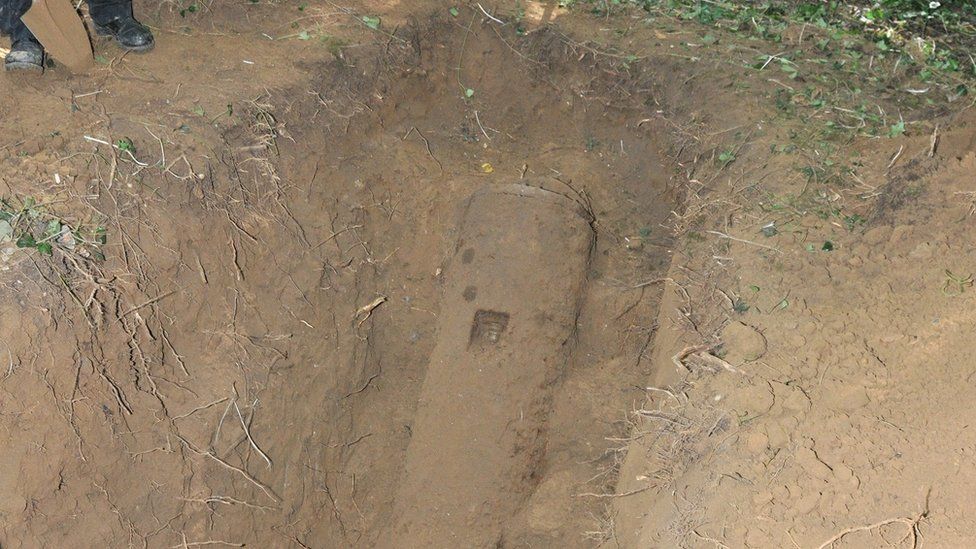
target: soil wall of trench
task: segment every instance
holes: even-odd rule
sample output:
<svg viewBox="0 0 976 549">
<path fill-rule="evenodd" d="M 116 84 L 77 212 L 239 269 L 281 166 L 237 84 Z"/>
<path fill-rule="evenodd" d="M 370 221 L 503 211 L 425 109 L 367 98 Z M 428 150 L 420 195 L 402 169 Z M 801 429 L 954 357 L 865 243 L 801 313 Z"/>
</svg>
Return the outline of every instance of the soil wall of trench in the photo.
<svg viewBox="0 0 976 549">
<path fill-rule="evenodd" d="M 480 546 L 584 546 L 607 537 L 606 496 L 614 491 L 631 424 L 629 413 L 654 371 L 659 285 L 671 262 L 667 220 L 680 195 L 663 152 L 670 146 L 653 122 L 659 107 L 660 67 L 620 66 L 555 30 L 514 37 L 473 18 L 470 25 L 434 19 L 396 29 L 387 42 L 327 59 L 295 61 L 308 78 L 300 84 L 238 99 L 200 141 L 179 151 L 199 167 L 189 176 L 59 154 L 82 175 L 63 193 L 82 196 L 111 220 L 104 262 L 56 251 L 51 259 L 15 264 L 1 315 L 12 365 L 2 384 L 4 429 L 11 442 L 3 452 L 0 543 L 6 548 L 48 546 L 181 546 L 218 541 L 268 547 L 398 546 L 397 535 L 415 535 L 417 545 L 449 546 L 442 534 L 415 521 L 430 518 L 424 493 L 445 472 L 444 484 L 473 490 L 458 522 Z M 538 207 L 521 212 L 518 201 L 486 204 L 476 212 L 489 259 L 457 278 L 465 256 L 463 206 L 473 196 L 500 185 L 516 185 L 571 201 L 573 211 L 546 223 Z M 466 362 L 473 370 L 430 384 L 440 343 L 451 334 L 468 346 L 501 343 L 514 355 Z M 465 415 L 489 421 L 502 441 L 485 454 L 472 445 Z M 520 381 L 522 362 L 544 365 L 543 374 Z M 439 438 L 430 426 L 453 424 L 453 438 Z M 513 251 L 525 251 L 505 272 L 494 272 Z M 34 163 L 8 159 L 8 174 Z M 513 315 L 502 307 L 525 307 L 534 317 Z M 443 488 L 445 507 L 460 494 Z M 497 229 L 522 233 L 493 240 Z M 495 393 L 502 386 L 525 397 Z"/>
</svg>

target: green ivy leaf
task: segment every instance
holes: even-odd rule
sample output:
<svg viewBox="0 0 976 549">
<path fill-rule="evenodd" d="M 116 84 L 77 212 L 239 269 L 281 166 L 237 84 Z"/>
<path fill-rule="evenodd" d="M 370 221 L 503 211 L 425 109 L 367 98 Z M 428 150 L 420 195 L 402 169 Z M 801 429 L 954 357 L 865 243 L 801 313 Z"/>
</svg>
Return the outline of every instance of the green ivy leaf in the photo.
<svg viewBox="0 0 976 549">
<path fill-rule="evenodd" d="M 8 221 L 4 220 L 0 220 L 0 242 L 5 242 L 11 240 L 14 232 L 13 228 Z"/>
<path fill-rule="evenodd" d="M 375 16 L 364 15 L 362 18 L 362 22 L 369 28 L 374 30 L 378 30 L 380 26 L 381 22 L 380 18 Z"/>
<path fill-rule="evenodd" d="M 36 241 L 32 235 L 28 233 L 29 234 L 24 234 L 19 237 L 16 242 L 16 246 L 19 248 L 31 248 L 36 246 Z"/>
<path fill-rule="evenodd" d="M 891 139 L 905 134 L 905 121 L 900 121 L 899 123 L 892 125 L 889 129 L 888 135 Z"/>
<path fill-rule="evenodd" d="M 35 246 L 38 252 L 44 255 L 49 255 L 49 256 L 53 254 L 53 249 L 52 245 L 48 242 L 37 243 Z"/>
<path fill-rule="evenodd" d="M 60 220 L 53 219 L 48 222 L 45 232 L 45 236 L 54 236 L 60 233 L 62 226 Z"/>
<path fill-rule="evenodd" d="M 135 147 L 132 141 L 128 137 L 124 137 L 116 141 L 117 148 L 122 151 L 126 151 L 131 153 L 135 152 Z"/>
</svg>

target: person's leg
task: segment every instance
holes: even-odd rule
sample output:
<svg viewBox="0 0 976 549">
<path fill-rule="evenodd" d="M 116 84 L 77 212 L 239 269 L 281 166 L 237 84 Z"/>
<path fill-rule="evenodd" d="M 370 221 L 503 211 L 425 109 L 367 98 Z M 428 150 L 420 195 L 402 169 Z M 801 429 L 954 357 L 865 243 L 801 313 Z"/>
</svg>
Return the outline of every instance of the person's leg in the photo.
<svg viewBox="0 0 976 549">
<path fill-rule="evenodd" d="M 95 27 L 95 31 L 100 35 L 113 37 L 122 48 L 132 51 L 141 52 L 150 50 L 154 45 L 154 39 L 150 30 L 135 19 L 133 15 L 132 0 L 88 0 L 90 14 Z"/>
<path fill-rule="evenodd" d="M 0 0 L 0 31 L 11 38 L 11 48 L 4 61 L 4 69 L 9 70 L 43 70 L 43 50 L 40 44 L 22 21 L 21 17 L 29 8 L 32 0 Z"/>
</svg>

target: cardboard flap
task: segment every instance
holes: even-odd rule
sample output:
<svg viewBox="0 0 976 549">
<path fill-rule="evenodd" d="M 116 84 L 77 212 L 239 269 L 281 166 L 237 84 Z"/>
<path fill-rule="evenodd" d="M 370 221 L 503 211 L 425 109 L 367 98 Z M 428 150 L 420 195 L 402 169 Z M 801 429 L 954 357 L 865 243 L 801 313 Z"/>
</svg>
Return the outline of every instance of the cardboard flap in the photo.
<svg viewBox="0 0 976 549">
<path fill-rule="evenodd" d="M 21 19 L 44 47 L 51 56 L 75 73 L 84 73 L 93 65 L 93 53 L 90 38 L 79 15 L 75 10 L 69 0 L 34 0 L 30 9 Z"/>
</svg>

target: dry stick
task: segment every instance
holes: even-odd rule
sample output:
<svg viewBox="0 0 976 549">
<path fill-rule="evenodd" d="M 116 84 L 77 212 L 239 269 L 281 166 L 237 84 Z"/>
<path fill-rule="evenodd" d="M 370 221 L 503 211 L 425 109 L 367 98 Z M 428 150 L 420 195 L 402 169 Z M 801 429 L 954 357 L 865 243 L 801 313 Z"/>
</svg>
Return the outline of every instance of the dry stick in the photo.
<svg viewBox="0 0 976 549">
<path fill-rule="evenodd" d="M 215 449 L 216 445 L 219 440 L 220 433 L 224 419 L 225 419 L 231 408 L 232 403 L 229 403 L 225 409 L 219 421 L 214 434 L 211 441 L 210 449 Z"/>
<path fill-rule="evenodd" d="M 429 141 L 414 125 L 401 139 L 403 142 L 412 132 L 416 132 L 423 141 L 426 147 L 428 154 L 438 165 L 441 172 L 443 172 L 443 166 L 441 162 L 433 155 Z"/>
<path fill-rule="evenodd" d="M 612 498 L 625 497 L 633 495 L 649 490 L 652 487 L 649 486 L 633 490 L 623 493 L 606 493 L 602 494 L 594 493 L 584 493 L 576 494 L 576 497 L 584 497 L 607 498 Z"/>
<path fill-rule="evenodd" d="M 904 145 L 902 145 L 892 158 L 888 165 L 887 164 L 886 170 L 890 170 L 895 164 L 900 157 L 904 149 Z"/>
<path fill-rule="evenodd" d="M 190 450 L 199 455 L 208 457 L 226 468 L 236 472 L 242 476 L 250 483 L 257 487 L 276 503 L 281 502 L 271 489 L 256 479 L 244 469 L 232 465 L 209 451 L 204 452 L 197 449 L 186 439 L 177 433 L 176 435 Z"/>
<path fill-rule="evenodd" d="M 240 505 L 261 510 L 275 510 L 275 508 L 267 506 L 253 504 L 248 502 L 227 496 L 214 495 L 203 498 L 180 498 L 182 501 L 209 504 L 216 503 L 226 505 Z"/>
<path fill-rule="evenodd" d="M 321 242 L 312 247 L 311 250 L 314 250 L 329 242 L 341 234 L 348 231 L 364 227 L 364 225 L 352 225 L 354 226 L 349 226 L 334 232 L 331 235 Z"/>
<path fill-rule="evenodd" d="M 462 66 L 463 58 L 468 37 L 471 33 L 471 29 L 476 19 L 476 14 L 474 14 L 466 28 L 466 31 L 462 39 L 458 56 L 458 63 L 456 69 L 456 79 L 459 86 L 466 97 L 470 97 L 469 92 L 469 88 L 462 83 L 461 74 L 462 76 Z"/>
<path fill-rule="evenodd" d="M 512 46 L 508 41 L 504 39 L 495 26 L 491 26 L 490 29 L 494 32 L 501 42 L 507 46 L 510 50 L 518 56 L 525 60 L 536 64 L 540 66 L 544 66 L 544 63 L 537 60 L 529 57 L 524 54 L 520 51 Z"/>
<path fill-rule="evenodd" d="M 729 549 L 729 546 L 716 539 L 710 537 L 706 535 L 701 534 L 696 530 L 692 530 L 692 533 L 701 540 L 710 542 L 720 549 Z"/>
<path fill-rule="evenodd" d="M 647 391 L 664 393 L 674 400 L 677 404 L 681 405 L 681 401 L 675 394 L 675 393 L 668 389 L 655 387 L 651 386 L 644 387 L 646 391 Z"/>
<path fill-rule="evenodd" d="M 120 315 L 118 316 L 119 320 L 132 313 L 147 306 L 157 302 L 171 295 L 175 294 L 177 290 L 172 290 L 172 291 L 164 293 L 145 302 L 129 309 Z"/>
<path fill-rule="evenodd" d="M 669 282 L 675 283 L 673 279 L 669 277 L 665 277 L 663 278 L 659 278 L 653 279 L 636 284 L 630 287 L 633 289 L 638 289 L 660 283 Z"/>
<path fill-rule="evenodd" d="M 8 377 L 13 374 L 14 368 L 14 363 L 11 350 L 9 345 L 5 341 L 4 344 L 7 348 L 8 352 L 8 367 L 7 372 L 4 378 Z M 80 369 L 80 364 L 79 367 Z M 76 384 L 77 386 L 77 381 Z"/>
<path fill-rule="evenodd" d="M 167 332 L 164 328 L 161 332 L 162 338 L 171 351 L 175 357 L 179 365 L 185 376 L 189 379 L 190 374 L 189 373 L 182 355 L 179 354 L 171 342 Z"/>
<path fill-rule="evenodd" d="M 757 246 L 761 248 L 768 249 L 774 251 L 778 253 L 783 253 L 782 251 L 774 247 L 748 240 L 742 239 L 717 231 L 711 231 L 712 230 L 705 232 L 716 235 L 720 237 L 734 241 L 752 245 Z"/>
<path fill-rule="evenodd" d="M 928 153 L 928 157 L 932 158 L 935 155 L 938 143 L 938 138 L 939 126 L 937 123 L 930 139 L 930 147 Z"/>
<path fill-rule="evenodd" d="M 238 416 L 247 439 L 251 445 L 267 463 L 268 469 L 272 469 L 272 463 L 269 457 L 261 450 L 253 439 L 249 431 L 249 429 L 245 421 L 235 400 L 233 405 Z"/>
<path fill-rule="evenodd" d="M 481 4 L 482 3 L 478 3 L 477 5 L 480 10 L 485 16 L 493 21 L 502 25 L 505 25 L 505 22 L 489 14 Z"/>
<path fill-rule="evenodd" d="M 238 222 L 231 218 L 229 211 L 225 208 L 224 210 L 225 215 L 230 223 L 240 232 L 256 244 L 258 244 L 259 240 L 242 227 Z"/>
<path fill-rule="evenodd" d="M 726 361 L 707 352 L 697 352 L 692 354 L 706 364 L 714 369 L 723 369 L 730 372 L 737 373 L 739 371 Z"/>
<path fill-rule="evenodd" d="M 128 413 L 130 415 L 134 414 L 127 401 L 124 394 L 117 384 L 106 374 L 104 368 L 99 371 L 100 376 L 112 387 L 113 393 L 122 412 Z"/>
<path fill-rule="evenodd" d="M 491 141 L 491 138 L 487 133 L 485 129 L 480 120 L 477 109 L 476 111 L 475 109 L 474 114 L 477 122 L 482 132 L 489 141 Z"/>
<path fill-rule="evenodd" d="M 195 413 L 195 412 L 203 410 L 226 401 L 230 397 L 225 397 L 223 398 L 195 408 L 186 413 L 172 418 L 173 421 L 185 418 Z"/>
<path fill-rule="evenodd" d="M 357 325 L 357 327 L 361 326 L 367 319 L 369 319 L 373 311 L 382 304 L 386 302 L 388 298 L 385 296 L 379 296 L 370 303 L 359 308 L 354 316 L 357 318 L 361 315 L 363 316 Z"/>
<path fill-rule="evenodd" d="M 873 524 L 855 527 L 851 527 L 841 531 L 820 545 L 817 549 L 826 549 L 849 534 L 859 532 L 872 530 L 896 523 L 900 523 L 904 524 L 909 528 L 909 532 L 906 536 L 906 538 L 910 536 L 913 538 L 913 547 L 917 547 L 918 543 L 918 524 L 925 518 L 926 514 L 924 513 L 914 518 L 906 517 L 902 517 L 884 520 Z"/>
<path fill-rule="evenodd" d="M 708 350 L 711 346 L 707 345 L 697 345 L 695 346 L 690 346 L 683 349 L 673 356 L 672 359 L 673 362 L 680 370 L 691 371 L 683 362 L 685 358 L 695 353 Z"/>
<path fill-rule="evenodd" d="M 236 543 L 219 540 L 211 540 L 196 542 L 187 542 L 184 536 L 182 543 L 177 545 L 171 546 L 171 549 L 175 549 L 213 545 L 217 545 L 233 547 L 246 547 L 246 545 L 241 543 Z"/>
</svg>

